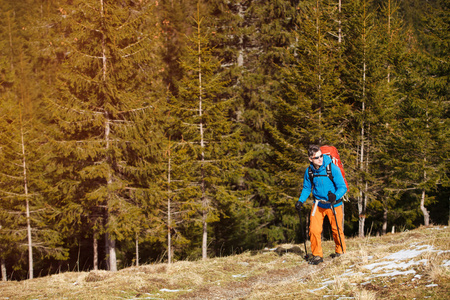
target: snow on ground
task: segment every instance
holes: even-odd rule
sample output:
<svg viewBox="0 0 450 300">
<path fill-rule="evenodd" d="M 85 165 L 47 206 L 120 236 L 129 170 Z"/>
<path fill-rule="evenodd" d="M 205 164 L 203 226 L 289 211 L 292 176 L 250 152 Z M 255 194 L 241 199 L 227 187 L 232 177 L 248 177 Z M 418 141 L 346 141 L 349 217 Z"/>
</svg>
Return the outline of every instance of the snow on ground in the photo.
<svg viewBox="0 0 450 300">
<path fill-rule="evenodd" d="M 362 284 L 369 284 L 372 279 L 380 277 L 390 277 L 402 275 L 415 275 L 412 280 L 413 281 L 420 279 L 422 275 L 416 274 L 414 267 L 421 265 L 426 265 L 429 263 L 429 259 L 423 258 L 417 261 L 416 259 L 423 254 L 432 252 L 440 254 L 450 252 L 435 249 L 432 245 L 421 245 L 416 243 L 412 243 L 409 249 L 404 249 L 384 257 L 376 260 L 369 264 L 362 266 L 362 268 L 370 271 L 370 273 L 362 272 L 354 272 L 355 264 L 346 269 L 343 274 L 339 275 L 340 278 L 361 276 L 367 278 L 368 280 Z M 330 278 L 322 280 L 320 288 L 308 291 L 313 293 L 326 288 L 330 285 L 335 284 L 337 280 Z M 442 266 L 446 267 L 450 267 L 450 260 L 444 260 Z M 367 260 L 371 261 L 374 257 L 366 256 Z M 426 287 L 433 287 L 438 285 L 431 284 Z M 337 299 L 349 299 L 340 297 Z"/>
</svg>

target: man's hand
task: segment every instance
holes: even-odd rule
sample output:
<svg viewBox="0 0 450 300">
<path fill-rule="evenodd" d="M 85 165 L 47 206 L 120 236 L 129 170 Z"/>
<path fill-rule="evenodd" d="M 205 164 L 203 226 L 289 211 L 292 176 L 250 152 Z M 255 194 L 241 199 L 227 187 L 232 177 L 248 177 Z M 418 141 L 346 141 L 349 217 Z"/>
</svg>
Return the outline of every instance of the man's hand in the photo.
<svg viewBox="0 0 450 300">
<path fill-rule="evenodd" d="M 300 201 L 297 201 L 296 205 L 295 203 L 295 209 L 298 211 L 300 211 L 303 205 L 304 204 Z"/>
<path fill-rule="evenodd" d="M 336 203 L 336 195 L 330 191 L 328 193 L 328 200 L 332 206 L 333 205 Z"/>
</svg>

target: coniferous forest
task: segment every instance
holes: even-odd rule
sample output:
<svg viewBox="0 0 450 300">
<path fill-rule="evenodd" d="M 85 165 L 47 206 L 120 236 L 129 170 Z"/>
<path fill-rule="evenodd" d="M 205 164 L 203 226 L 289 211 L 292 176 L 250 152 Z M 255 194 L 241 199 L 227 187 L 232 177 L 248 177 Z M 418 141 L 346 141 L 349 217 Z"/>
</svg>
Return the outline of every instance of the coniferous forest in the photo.
<svg viewBox="0 0 450 300">
<path fill-rule="evenodd" d="M 0 252 L 2 280 L 21 280 L 65 271 L 116 270 L 133 265 L 224 256 L 283 243 L 302 243 L 298 213 L 293 209 L 301 190 L 304 171 L 308 165 L 307 148 L 312 143 L 333 145 L 339 150 L 349 185 L 345 203 L 345 235 L 352 236 L 380 235 L 430 224 L 449 224 L 450 197 L 449 176 L 450 131 L 449 112 L 449 48 L 450 1 L 443 0 L 63 0 L 0 0 Z M 331 233 L 325 225 L 324 238 Z"/>
</svg>

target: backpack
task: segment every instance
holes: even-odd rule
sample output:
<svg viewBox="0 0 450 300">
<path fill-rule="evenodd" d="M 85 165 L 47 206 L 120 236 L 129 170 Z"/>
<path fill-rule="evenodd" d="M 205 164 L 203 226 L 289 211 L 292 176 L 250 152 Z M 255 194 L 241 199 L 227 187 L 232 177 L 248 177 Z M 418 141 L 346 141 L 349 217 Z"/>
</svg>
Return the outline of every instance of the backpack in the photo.
<svg viewBox="0 0 450 300">
<path fill-rule="evenodd" d="M 321 152 L 325 155 L 329 155 L 331 158 L 333 163 L 337 166 L 338 166 L 341 171 L 344 181 L 348 190 L 348 184 L 345 176 L 345 172 L 343 166 L 343 165 L 336 147 L 332 146 L 325 145 L 320 147 Z M 326 168 L 327 177 L 332 181 L 333 181 L 333 176 L 331 170 L 331 164 L 328 164 Z M 309 168 L 308 167 L 308 172 L 310 179 L 311 183 L 313 182 L 313 178 L 314 176 L 311 169 Z"/>
</svg>

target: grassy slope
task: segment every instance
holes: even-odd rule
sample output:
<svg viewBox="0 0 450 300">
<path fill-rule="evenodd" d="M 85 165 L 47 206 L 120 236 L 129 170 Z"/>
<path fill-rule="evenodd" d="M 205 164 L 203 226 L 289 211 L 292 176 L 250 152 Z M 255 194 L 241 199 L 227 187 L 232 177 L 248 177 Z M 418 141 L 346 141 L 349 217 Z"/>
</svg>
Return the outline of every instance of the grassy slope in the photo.
<svg viewBox="0 0 450 300">
<path fill-rule="evenodd" d="M 326 257 L 324 263 L 317 266 L 308 265 L 302 258 L 302 254 L 288 253 L 280 255 L 273 251 L 256 253 L 248 253 L 203 261 L 180 261 L 169 266 L 165 264 L 157 264 L 126 268 L 117 272 L 71 272 L 18 282 L 0 282 L 0 299 L 322 299 L 325 295 L 334 300 L 340 297 L 347 299 L 422 299 L 426 297 L 432 299 L 447 299 L 450 289 L 450 227 L 422 227 L 416 230 L 377 237 L 347 239 L 347 252 L 344 256 L 334 259 Z M 377 271 L 374 267 L 386 263 L 386 257 L 395 253 L 405 255 L 417 252 L 419 248 L 420 254 L 413 258 L 401 260 L 396 268 L 384 264 L 384 269 Z M 334 251 L 334 242 L 327 241 L 322 244 L 327 257 Z M 425 245 L 433 246 L 425 251 Z M 294 245 L 283 245 L 285 249 Z M 393 273 L 390 277 L 385 273 Z M 304 245 L 298 245 L 302 250 Z"/>
</svg>

